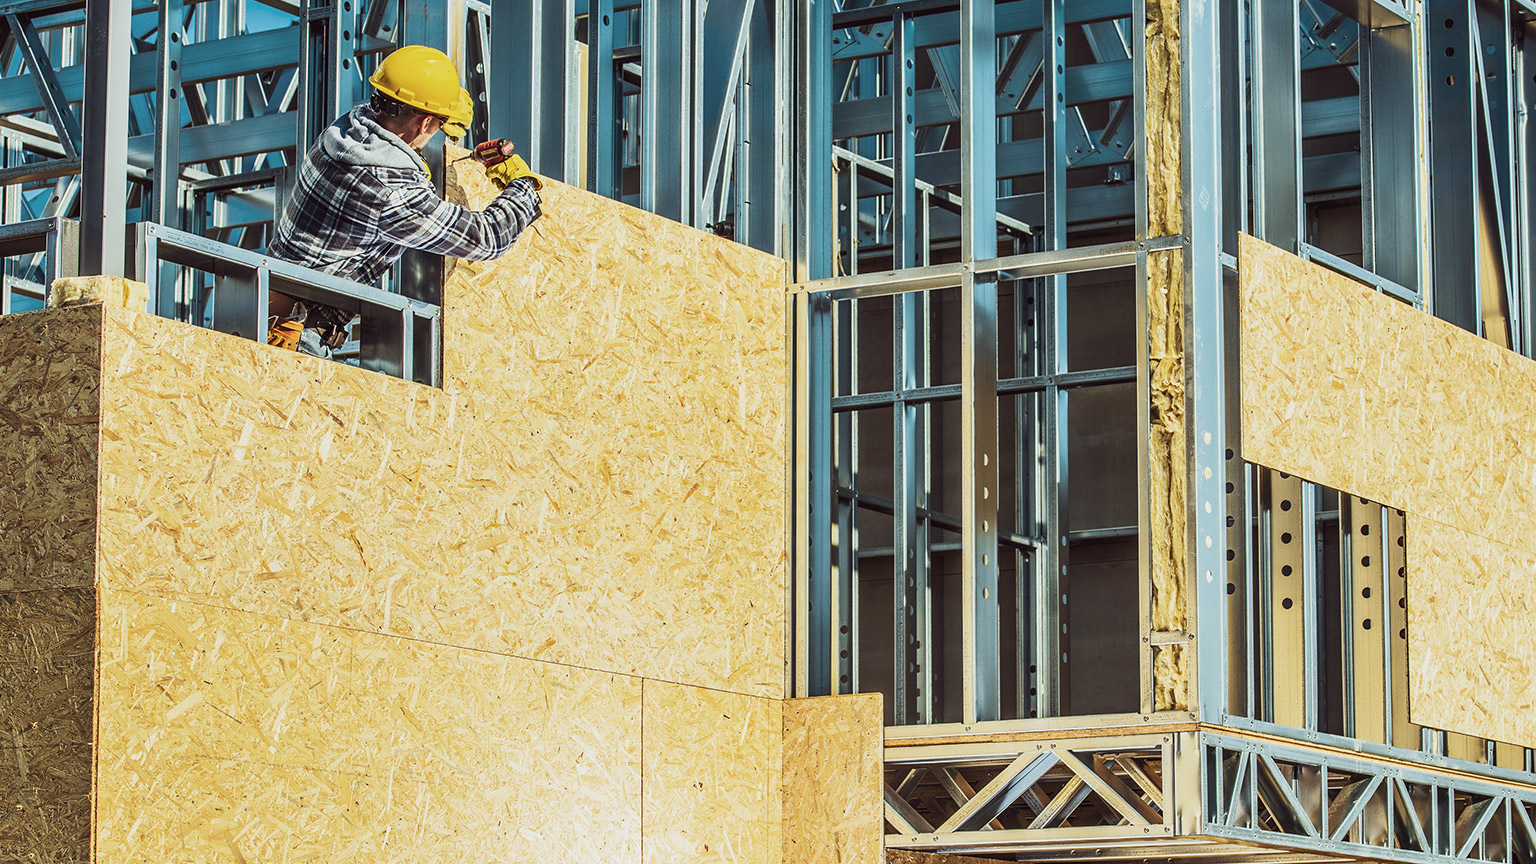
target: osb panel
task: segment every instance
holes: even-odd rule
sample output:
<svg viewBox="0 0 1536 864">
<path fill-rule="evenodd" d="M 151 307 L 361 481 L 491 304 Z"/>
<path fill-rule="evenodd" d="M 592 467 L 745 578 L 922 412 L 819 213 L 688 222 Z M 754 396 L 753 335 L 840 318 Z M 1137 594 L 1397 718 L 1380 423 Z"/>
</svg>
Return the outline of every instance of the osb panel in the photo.
<svg viewBox="0 0 1536 864">
<path fill-rule="evenodd" d="M 778 259 L 552 182 L 544 190 L 545 216 L 501 261 L 454 265 L 445 289 L 444 390 L 438 391 L 145 316 L 109 312 L 101 526 L 104 578 L 115 587 L 275 615 L 763 696 L 782 696 L 785 559 L 783 273 Z M 490 191 L 482 176 L 466 192 L 476 202 Z"/>
<path fill-rule="evenodd" d="M 17 770 L 23 778 L 27 772 L 8 751 L 91 743 L 93 726 L 92 701 L 95 642 L 95 594 L 89 587 L 0 594 L 0 753 L 0 775 Z"/>
<path fill-rule="evenodd" d="M 1179 0 L 1147 0 L 1145 29 L 1147 178 L 1149 219 L 1149 237 L 1177 235 L 1182 232 L 1182 174 L 1181 41 L 1179 29 Z"/>
<path fill-rule="evenodd" d="M 22 861 L 40 864 L 85 864 L 90 858 L 91 748 L 88 743 L 20 749 L 0 748 L 0 807 L 0 862 Z"/>
<path fill-rule="evenodd" d="M 1479 535 L 1509 539 L 1536 552 L 1531 533 L 1536 517 L 1536 364 L 1449 324 L 1409 308 L 1349 279 L 1244 235 L 1240 244 L 1242 449 L 1246 459 Z"/>
<path fill-rule="evenodd" d="M 550 860 L 639 862 L 640 839 L 640 682 L 633 678 L 112 590 L 103 595 L 102 704 L 97 821 L 98 862 L 264 860 Z"/>
<path fill-rule="evenodd" d="M 1408 585 L 1410 708 L 1413 722 L 1495 740 L 1536 744 L 1529 684 L 1533 669 L 1531 614 L 1525 597 L 1536 578 L 1536 542 L 1529 539 L 1536 520 L 1536 434 L 1536 364 L 1347 279 L 1245 235 L 1240 245 L 1242 449 L 1246 459 L 1408 512 Z"/>
<path fill-rule="evenodd" d="M 783 853 L 782 795 L 783 705 L 782 701 L 651 681 L 644 682 L 643 749 L 643 859 L 646 864 L 729 862 L 736 864 L 780 864 Z"/>
<path fill-rule="evenodd" d="M 66 310 L 46 310 L 0 316 L 0 479 L 0 593 L 91 585 L 93 572 L 97 434 L 101 337 L 100 306 Z"/>
<path fill-rule="evenodd" d="M 1408 528 L 1408 646 L 1410 662 L 1410 717 L 1415 724 L 1536 748 L 1536 626 L 1536 554 L 1424 518 L 1411 518 Z"/>
<path fill-rule="evenodd" d="M 784 704 L 783 735 L 784 864 L 879 864 L 883 856 L 884 816 L 883 791 L 883 701 L 880 693 L 787 700 Z"/>
</svg>

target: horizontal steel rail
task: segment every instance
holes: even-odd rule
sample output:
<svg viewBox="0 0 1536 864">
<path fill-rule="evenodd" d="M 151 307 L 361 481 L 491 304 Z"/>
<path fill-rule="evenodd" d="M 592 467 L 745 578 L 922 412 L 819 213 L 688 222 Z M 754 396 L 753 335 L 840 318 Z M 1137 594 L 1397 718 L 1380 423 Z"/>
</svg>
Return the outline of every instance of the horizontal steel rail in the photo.
<svg viewBox="0 0 1536 864">
<path fill-rule="evenodd" d="M 0 315 L 12 312 L 12 293 L 17 292 L 45 304 L 53 282 L 60 277 L 76 275 L 78 263 L 79 226 L 76 221 L 58 216 L 0 225 L 0 259 L 25 256 L 40 263 L 41 271 L 35 281 L 19 278 L 9 269 L 6 274 L 4 290 L 0 290 Z"/>
<path fill-rule="evenodd" d="M 215 330 L 254 339 L 263 339 L 268 328 L 268 291 L 276 291 L 300 300 L 323 304 L 358 314 L 360 318 L 359 365 L 363 368 L 436 386 L 440 379 L 441 311 L 439 307 L 186 232 L 153 223 L 137 223 L 137 276 L 148 285 L 156 313 L 182 321 L 192 317 L 176 294 L 176 284 L 162 276 L 160 264 L 166 262 L 215 275 L 211 318 Z"/>
</svg>

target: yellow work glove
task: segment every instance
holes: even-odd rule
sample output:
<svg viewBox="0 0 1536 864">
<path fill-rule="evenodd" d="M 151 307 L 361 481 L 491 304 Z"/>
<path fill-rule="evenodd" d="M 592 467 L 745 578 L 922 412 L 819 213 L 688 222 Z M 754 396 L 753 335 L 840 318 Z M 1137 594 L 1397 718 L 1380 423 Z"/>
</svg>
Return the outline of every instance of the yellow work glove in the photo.
<svg viewBox="0 0 1536 864">
<path fill-rule="evenodd" d="M 531 180 L 536 189 L 542 189 L 542 181 L 537 175 L 533 173 L 521 156 L 511 155 L 498 164 L 485 167 L 487 176 L 504 187 L 510 184 L 513 180 L 526 177 Z"/>
</svg>

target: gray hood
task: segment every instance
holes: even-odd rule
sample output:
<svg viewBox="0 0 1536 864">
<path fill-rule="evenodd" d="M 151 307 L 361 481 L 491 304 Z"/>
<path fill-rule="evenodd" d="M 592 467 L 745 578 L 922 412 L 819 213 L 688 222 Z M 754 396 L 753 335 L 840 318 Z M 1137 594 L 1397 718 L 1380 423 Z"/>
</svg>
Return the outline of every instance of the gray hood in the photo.
<svg viewBox="0 0 1536 864">
<path fill-rule="evenodd" d="M 321 134 L 319 145 L 331 159 L 343 164 L 364 167 L 371 166 L 407 170 L 427 171 L 426 166 L 421 157 L 401 139 L 374 121 L 370 110 L 364 105 L 359 105 L 338 119 Z"/>
</svg>

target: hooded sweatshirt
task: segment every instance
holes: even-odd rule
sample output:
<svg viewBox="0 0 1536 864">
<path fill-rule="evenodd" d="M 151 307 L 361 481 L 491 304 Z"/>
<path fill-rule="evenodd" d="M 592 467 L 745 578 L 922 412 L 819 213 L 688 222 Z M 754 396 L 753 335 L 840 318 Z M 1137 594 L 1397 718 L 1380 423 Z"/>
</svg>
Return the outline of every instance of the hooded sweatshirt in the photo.
<svg viewBox="0 0 1536 864">
<path fill-rule="evenodd" d="M 542 214 L 533 182 L 523 177 L 510 183 L 484 210 L 476 211 L 441 199 L 431 184 L 423 158 L 400 138 L 376 122 L 370 108 L 360 104 L 328 127 L 307 153 L 299 169 L 296 187 L 277 223 L 269 253 L 275 257 L 363 283 L 372 283 L 409 248 L 472 260 L 490 260 L 505 253 L 523 230 Z"/>
</svg>

